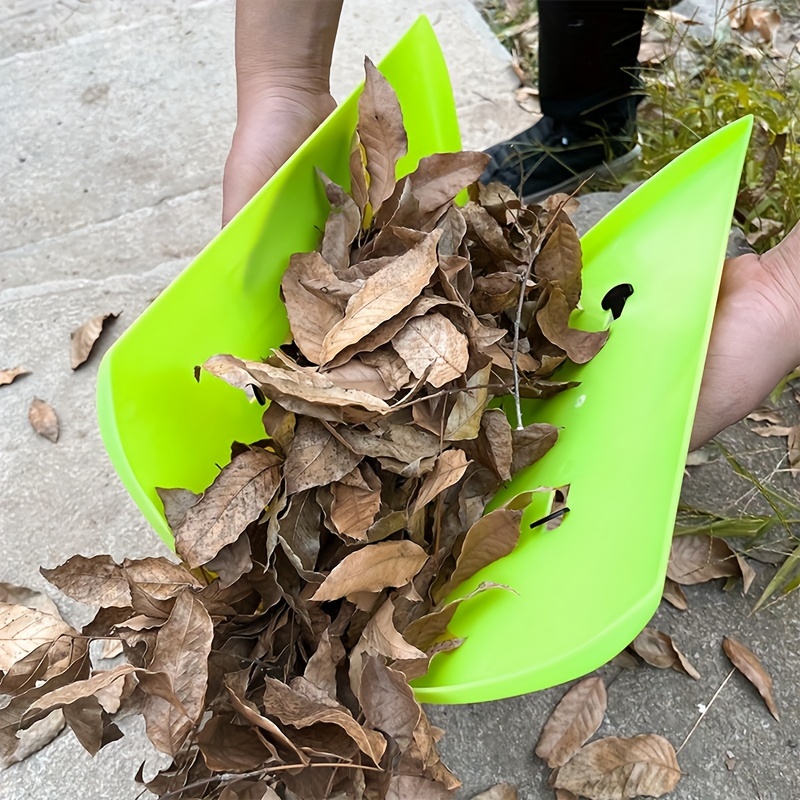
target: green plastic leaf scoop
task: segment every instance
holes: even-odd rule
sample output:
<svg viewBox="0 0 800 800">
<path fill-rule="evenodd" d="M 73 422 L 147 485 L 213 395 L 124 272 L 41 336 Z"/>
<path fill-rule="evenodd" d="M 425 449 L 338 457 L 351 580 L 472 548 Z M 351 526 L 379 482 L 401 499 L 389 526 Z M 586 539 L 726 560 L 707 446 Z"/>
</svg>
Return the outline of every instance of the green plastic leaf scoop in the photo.
<svg viewBox="0 0 800 800">
<path fill-rule="evenodd" d="M 589 330 L 612 326 L 608 344 L 591 363 L 558 373 L 581 384 L 548 401 L 532 401 L 525 406 L 525 422 L 546 421 L 563 428 L 557 447 L 503 490 L 496 503 L 537 488 L 570 485 L 569 512 L 556 530 L 528 526 L 549 511 L 551 492 L 535 492 L 525 515 L 520 545 L 512 554 L 482 571 L 452 595 L 460 596 L 489 580 L 513 589 L 487 591 L 460 605 L 451 624 L 452 635 L 466 639 L 460 649 L 434 657 L 430 672 L 414 684 L 420 701 L 460 703 L 508 697 L 563 682 L 595 669 L 625 647 L 648 622 L 661 596 L 674 518 L 734 201 L 752 123 L 746 118 L 708 137 L 641 186 L 582 239 L 585 267 L 582 304 L 572 323 Z M 247 206 L 140 316 L 105 355 L 98 378 L 98 416 L 107 451 L 125 486 L 159 535 L 172 542 L 155 487 L 183 487 L 202 492 L 230 456 L 230 442 L 262 439 L 261 407 L 222 381 L 194 381 L 193 368 L 219 352 L 260 360 L 283 342 L 289 330 L 278 288 L 291 253 L 314 249 L 329 209 L 316 169 L 342 184 L 349 179 L 349 152 L 357 114 L 355 93 L 321 126 Z M 379 66 L 399 96 L 409 137 L 409 153 L 399 166 L 407 174 L 425 154 L 461 149 L 453 99 L 445 63 L 429 22 L 421 17 Z M 621 313 L 614 322 L 606 305 Z"/>
</svg>

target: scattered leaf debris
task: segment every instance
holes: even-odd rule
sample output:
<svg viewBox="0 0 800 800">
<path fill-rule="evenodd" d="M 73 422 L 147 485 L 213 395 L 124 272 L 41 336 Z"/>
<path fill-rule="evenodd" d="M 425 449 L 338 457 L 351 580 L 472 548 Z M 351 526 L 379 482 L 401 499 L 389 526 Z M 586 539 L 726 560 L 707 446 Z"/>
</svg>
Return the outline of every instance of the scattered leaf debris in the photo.
<svg viewBox="0 0 800 800">
<path fill-rule="evenodd" d="M 111 313 L 106 313 L 94 317 L 79 327 L 71 333 L 70 361 L 72 369 L 76 369 L 86 362 L 103 330 L 105 322 L 110 319 L 116 319 L 119 314 Z"/>
<path fill-rule="evenodd" d="M 44 401 L 38 398 L 34 398 L 29 408 L 28 417 L 31 425 L 36 433 L 54 443 L 58 442 L 59 432 L 59 422 L 55 411 L 51 405 Z"/>
<path fill-rule="evenodd" d="M 778 721 L 780 717 L 773 693 L 773 682 L 771 677 L 755 654 L 739 641 L 730 637 L 724 637 L 722 645 L 725 653 L 733 664 L 755 687 L 763 699 L 773 717 Z"/>
<path fill-rule="evenodd" d="M 11 384 L 16 378 L 30 374 L 32 373 L 27 367 L 21 366 L 16 366 L 16 367 L 5 369 L 0 369 L 0 386 Z"/>
</svg>

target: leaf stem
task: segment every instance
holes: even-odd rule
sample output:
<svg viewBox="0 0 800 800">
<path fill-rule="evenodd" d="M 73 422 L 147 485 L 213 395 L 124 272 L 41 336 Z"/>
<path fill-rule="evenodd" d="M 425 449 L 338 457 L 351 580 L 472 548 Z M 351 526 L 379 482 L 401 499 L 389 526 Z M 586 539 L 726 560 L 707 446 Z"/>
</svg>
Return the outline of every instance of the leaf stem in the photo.
<svg viewBox="0 0 800 800">
<path fill-rule="evenodd" d="M 701 713 L 693 726 L 681 744 L 676 751 L 676 755 L 680 753 L 704 718 L 717 698 L 731 678 L 735 671 L 735 668 L 732 668 L 722 683 L 718 688 L 707 705 Z"/>
</svg>

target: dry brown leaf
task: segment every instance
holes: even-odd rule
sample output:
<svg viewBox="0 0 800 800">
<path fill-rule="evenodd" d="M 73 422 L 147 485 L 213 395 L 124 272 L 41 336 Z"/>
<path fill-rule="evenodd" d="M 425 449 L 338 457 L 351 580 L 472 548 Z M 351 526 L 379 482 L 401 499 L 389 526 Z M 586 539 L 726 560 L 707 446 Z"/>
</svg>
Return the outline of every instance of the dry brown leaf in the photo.
<svg viewBox="0 0 800 800">
<path fill-rule="evenodd" d="M 60 618 L 20 605 L 5 603 L 0 603 L 0 670 L 8 671 L 12 665 L 41 646 L 54 642 L 61 637 L 77 637 L 77 632 Z"/>
<path fill-rule="evenodd" d="M 407 152 L 407 139 L 399 104 L 394 91 L 368 57 L 365 61 L 366 81 L 358 102 L 359 118 L 357 130 L 366 158 L 366 168 L 369 175 L 368 196 L 373 212 L 377 213 L 383 203 L 393 192 L 395 185 L 395 173 L 397 161 Z"/>
<path fill-rule="evenodd" d="M 188 571 L 184 565 L 175 563 L 163 557 L 148 557 L 134 560 L 125 559 L 122 565 L 128 580 L 156 600 L 167 600 L 176 596 L 187 586 L 199 589 L 201 585 L 197 578 Z"/>
<path fill-rule="evenodd" d="M 381 505 L 380 482 L 369 467 L 364 467 L 361 471 L 357 468 L 340 480 L 330 485 L 333 496 L 331 508 L 331 519 L 338 532 L 354 539 L 365 540 L 367 532 L 374 522 Z"/>
<path fill-rule="evenodd" d="M 328 705 L 313 702 L 280 681 L 267 677 L 265 681 L 264 703 L 270 714 L 278 718 L 282 723 L 298 728 L 304 728 L 320 723 L 335 725 L 343 730 L 357 745 L 362 751 L 378 764 L 386 746 L 385 740 L 377 733 L 362 727 L 343 706 L 332 707 Z"/>
<path fill-rule="evenodd" d="M 426 477 L 422 484 L 412 507 L 411 514 L 422 508 L 433 500 L 442 492 L 459 481 L 470 463 L 464 451 L 459 449 L 452 449 L 446 451 L 439 456 L 433 469 Z"/>
<path fill-rule="evenodd" d="M 605 686 L 600 677 L 590 677 L 579 682 L 568 691 L 556 707 L 545 724 L 535 749 L 536 754 L 552 768 L 559 767 L 568 762 L 581 747 L 599 728 L 603 720 L 607 704 L 607 696 Z"/>
<path fill-rule="evenodd" d="M 536 319 L 539 324 L 544 335 L 550 342 L 563 349 L 572 361 L 578 364 L 586 363 L 594 357 L 604 345 L 608 338 L 609 331 L 588 332 L 569 327 L 569 316 L 571 311 L 565 295 L 559 286 L 554 285 L 550 289 L 549 297 L 545 306 L 537 312 Z"/>
<path fill-rule="evenodd" d="M 384 400 L 393 398 L 397 390 L 387 387 L 381 372 L 377 367 L 368 365 L 360 357 L 356 357 L 341 366 L 326 371 L 326 377 L 338 386 L 342 388 L 359 390 Z"/>
<path fill-rule="evenodd" d="M 378 436 L 351 428 L 341 428 L 339 432 L 342 438 L 355 453 L 375 458 L 392 458 L 409 464 L 419 459 L 438 455 L 441 446 L 438 437 L 412 426 L 390 425 L 382 436 Z"/>
<path fill-rule="evenodd" d="M 406 640 L 395 628 L 393 618 L 395 607 L 391 600 L 386 600 L 373 615 L 363 632 L 361 638 L 350 654 L 349 674 L 351 687 L 356 695 L 360 694 L 362 673 L 366 656 L 386 657 L 392 661 L 406 661 L 427 660 L 426 654 Z"/>
<path fill-rule="evenodd" d="M 0 369 L 0 386 L 10 384 L 18 377 L 31 374 L 31 370 L 23 366 L 18 366 L 8 369 Z"/>
<path fill-rule="evenodd" d="M 261 448 L 247 450 L 234 458 L 219 474 L 197 503 L 188 510 L 181 524 L 175 532 L 175 549 L 191 568 L 199 567 L 214 558 L 223 547 L 236 541 L 246 526 L 259 517 L 276 492 L 280 483 L 279 460 L 275 455 Z"/>
<path fill-rule="evenodd" d="M 263 738 L 259 736 L 255 728 L 231 723 L 227 720 L 214 715 L 202 728 L 197 737 L 197 742 L 206 766 L 209 770 L 225 773 L 236 773 L 253 771 L 271 758 L 271 752 Z"/>
<path fill-rule="evenodd" d="M 558 438 L 558 429 L 548 423 L 533 423 L 521 429 L 512 429 L 511 433 L 513 446 L 513 454 L 511 472 L 515 474 L 522 469 L 527 467 L 541 458 L 553 447 Z"/>
<path fill-rule="evenodd" d="M 156 487 L 156 491 L 163 504 L 164 515 L 170 528 L 174 531 L 180 524 L 183 520 L 188 509 L 196 503 L 200 496 L 188 490 L 179 488 L 166 488 Z"/>
<path fill-rule="evenodd" d="M 672 791 L 680 780 L 681 774 L 674 748 L 664 737 L 651 734 L 646 734 L 628 738 L 608 737 L 585 745 L 570 761 L 559 769 L 553 785 L 596 800 L 627 800 L 643 795 L 650 797 L 660 797 Z"/>
<path fill-rule="evenodd" d="M 723 577 L 740 576 L 740 569 L 733 552 L 724 540 L 704 535 L 675 536 L 673 540 L 667 574 L 669 578 L 682 585 L 692 585 Z"/>
<path fill-rule="evenodd" d="M 444 439 L 448 441 L 457 441 L 473 439 L 477 437 L 481 427 L 481 423 L 488 399 L 488 386 L 491 376 L 491 363 L 476 371 L 468 381 L 466 390 L 457 394 L 455 403 L 447 420 L 444 432 Z"/>
<path fill-rule="evenodd" d="M 465 536 L 453 573 L 437 594 L 436 600 L 446 597 L 451 591 L 485 567 L 510 553 L 516 545 L 519 539 L 522 511 L 511 510 L 500 508 L 487 514 L 472 525 Z"/>
<path fill-rule="evenodd" d="M 427 559 L 425 552 L 419 545 L 409 541 L 392 541 L 371 544 L 347 556 L 336 565 L 311 599 L 318 602 L 333 600 L 358 592 L 369 591 L 379 591 L 389 587 L 397 587 L 405 585 L 418 573 Z"/>
<path fill-rule="evenodd" d="M 466 369 L 469 361 L 468 340 L 448 319 L 436 313 L 411 319 L 392 340 L 393 347 L 405 362 L 412 373 L 420 380 L 424 379 L 431 385 L 438 388 L 462 375 Z"/>
<path fill-rule="evenodd" d="M 156 748 L 174 757 L 202 715 L 208 679 L 208 661 L 213 635 L 213 623 L 201 601 L 187 589 L 179 595 L 169 619 L 158 632 L 154 654 L 149 666 L 153 672 L 165 674 L 171 682 L 173 691 L 180 702 L 181 708 L 158 695 L 148 694 L 143 713 L 145 717 L 148 737 Z M 142 682 L 142 688 L 147 692 L 148 686 Z"/>
<path fill-rule="evenodd" d="M 336 270 L 345 270 L 350 265 L 350 246 L 358 234 L 361 226 L 361 211 L 357 203 L 339 186 L 328 179 L 326 175 L 321 175 L 325 185 L 326 195 L 331 207 L 331 211 L 326 222 L 324 235 L 321 246 L 321 256 Z M 294 324 L 291 331 L 295 332 Z"/>
<path fill-rule="evenodd" d="M 313 280 L 323 282 L 329 286 L 335 286 L 340 282 L 331 265 L 318 253 L 293 254 L 281 282 L 281 287 L 294 340 L 301 352 L 313 363 L 320 363 L 320 355 L 323 341 L 329 329 L 343 318 L 343 311 L 336 303 L 309 290 L 304 283 Z"/>
<path fill-rule="evenodd" d="M 74 371 L 87 360 L 97 340 L 102 332 L 104 324 L 107 319 L 116 319 L 119 314 L 107 313 L 92 318 L 71 333 L 71 349 L 70 356 L 71 366 Z"/>
<path fill-rule="evenodd" d="M 29 408 L 28 415 L 29 421 L 36 433 L 54 443 L 58 442 L 59 434 L 59 422 L 55 411 L 51 405 L 38 398 L 34 398 Z"/>
<path fill-rule="evenodd" d="M 700 674 L 677 647 L 668 635 L 654 628 L 646 627 L 634 640 L 631 645 L 632 649 L 647 663 L 660 669 L 673 669 L 688 675 L 696 680 L 700 678 Z"/>
<path fill-rule="evenodd" d="M 127 578 L 122 568 L 113 561 L 110 556 L 96 556 L 88 558 L 77 554 L 61 565 L 52 569 L 40 568 L 41 574 L 51 583 L 71 598 L 84 604 L 105 607 L 126 607 L 131 605 L 131 595 Z"/>
<path fill-rule="evenodd" d="M 382 660 L 366 654 L 363 668 L 358 695 L 365 717 L 370 726 L 387 734 L 403 749 L 409 746 L 422 714 L 422 710 L 402 674 L 385 666 Z"/>
<path fill-rule="evenodd" d="M 773 681 L 761 662 L 753 652 L 739 641 L 730 637 L 723 637 L 723 650 L 733 664 L 755 687 L 764 700 L 771 714 L 776 720 L 780 719 L 773 693 Z"/>
<path fill-rule="evenodd" d="M 417 168 L 409 177 L 410 187 L 419 204 L 419 211 L 423 216 L 451 202 L 462 189 L 478 180 L 489 161 L 489 157 L 486 153 L 470 152 L 457 152 L 455 153 L 438 153 L 421 159 Z"/>
<path fill-rule="evenodd" d="M 743 594 L 747 595 L 757 575 L 755 570 L 747 561 L 743 556 L 737 553 L 736 556 L 736 560 L 742 576 L 743 588 Z"/>
<path fill-rule="evenodd" d="M 23 725 L 26 727 L 33 722 L 43 718 L 55 710 L 60 709 L 84 699 L 94 697 L 103 690 L 116 683 L 121 681 L 128 675 L 137 671 L 131 664 L 121 664 L 110 670 L 96 672 L 89 678 L 60 687 L 47 693 L 33 703 L 23 716 Z"/>
<path fill-rule="evenodd" d="M 474 202 L 470 202 L 460 210 L 467 223 L 469 234 L 474 235 L 475 239 L 480 242 L 499 259 L 507 260 L 519 264 L 522 260 L 519 254 L 514 251 L 509 244 L 500 225 L 484 208 Z"/>
<path fill-rule="evenodd" d="M 749 3 L 734 4 L 729 13 L 732 28 L 744 34 L 749 34 L 752 39 L 768 44 L 773 41 L 781 22 L 781 15 L 775 10 L 757 6 Z"/>
<path fill-rule="evenodd" d="M 281 368 L 255 362 L 248 362 L 222 355 L 211 358 L 202 367 L 232 385 L 243 388 L 253 384 L 259 385 L 265 395 L 286 410 L 331 421 L 347 420 L 341 409 L 351 406 L 380 414 L 386 414 L 390 409 L 384 401 L 365 392 L 354 389 L 344 389 L 338 386 L 325 375 L 314 370 L 298 368 L 293 369 Z"/>
<path fill-rule="evenodd" d="M 325 337 L 320 354 L 320 363 L 326 364 L 345 348 L 358 342 L 376 329 L 380 324 L 389 320 L 412 303 L 427 284 L 437 265 L 436 246 L 442 232 L 436 231 L 424 237 L 418 244 L 367 279 L 362 286 L 350 299 L 343 319 L 331 328 Z"/>
<path fill-rule="evenodd" d="M 563 293 L 570 311 L 576 307 L 580 297 L 582 285 L 581 279 L 582 255 L 579 237 L 572 225 L 560 224 L 549 238 L 534 262 L 534 271 L 535 275 L 557 285 Z"/>
<path fill-rule="evenodd" d="M 774 436 L 783 437 L 787 437 L 788 453 L 789 464 L 792 468 L 796 468 L 800 462 L 800 425 L 791 426 L 769 425 L 762 427 L 753 429 L 753 432 L 763 437 L 770 437 Z"/>
<path fill-rule="evenodd" d="M 297 432 L 288 453 L 284 469 L 287 492 L 295 494 L 306 489 L 324 485 L 341 479 L 355 468 L 362 458 L 344 444 L 325 426 L 313 419 L 301 418 L 298 424 Z"/>
<path fill-rule="evenodd" d="M 473 796 L 472 800 L 518 800 L 518 791 L 516 787 L 506 783 L 500 783 L 477 795 Z"/>
<path fill-rule="evenodd" d="M 673 580 L 668 577 L 666 577 L 663 593 L 663 599 L 679 610 L 688 610 L 688 602 L 685 594 L 681 586 Z"/>
</svg>

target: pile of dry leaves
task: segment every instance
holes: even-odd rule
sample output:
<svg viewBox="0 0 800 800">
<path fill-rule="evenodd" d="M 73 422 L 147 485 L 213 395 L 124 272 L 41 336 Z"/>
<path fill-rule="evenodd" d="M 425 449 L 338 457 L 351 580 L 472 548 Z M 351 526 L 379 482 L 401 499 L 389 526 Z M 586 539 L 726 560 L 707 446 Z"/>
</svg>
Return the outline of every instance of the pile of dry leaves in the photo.
<svg viewBox="0 0 800 800">
<path fill-rule="evenodd" d="M 396 182 L 395 168 L 407 145 L 400 108 L 391 88 L 368 61 L 356 144 L 351 162 L 352 194 L 323 178 L 331 209 L 319 251 L 293 256 L 281 284 L 294 340 L 260 364 L 220 354 L 202 368 L 247 392 L 265 407 L 263 441 L 232 446 L 232 459 L 200 497 L 180 488 L 160 490 L 181 564 L 157 557 L 117 564 L 108 556 L 76 557 L 43 574 L 69 597 L 101 608 L 81 633 L 46 611 L 11 603 L 0 606 L 0 623 L 13 645 L 0 649 L 0 692 L 12 698 L 0 712 L 0 756 L 17 748 L 16 735 L 59 711 L 90 753 L 122 735 L 110 716 L 122 707 L 142 714 L 150 740 L 174 762 L 145 785 L 160 798 L 445 798 L 459 785 L 436 753 L 441 731 L 430 726 L 407 681 L 424 673 L 433 654 L 459 646 L 446 629 L 461 599 L 447 601 L 457 585 L 516 547 L 525 498 L 484 515 L 485 506 L 502 483 L 546 453 L 558 437 L 552 425 L 522 423 L 521 398 L 549 396 L 570 386 L 553 378 L 553 371 L 568 358 L 585 363 L 604 345 L 608 332 L 586 333 L 568 327 L 582 287 L 579 241 L 559 199 L 526 208 L 506 187 L 476 185 L 487 159 L 480 153 L 439 154 L 422 160 L 414 174 Z M 96 639 L 120 642 L 127 663 L 93 672 L 89 644 Z M 493 396 L 514 394 L 519 424 L 513 429 L 502 410 L 487 407 Z M 453 200 L 467 186 L 471 201 L 459 208 Z"/>
</svg>

